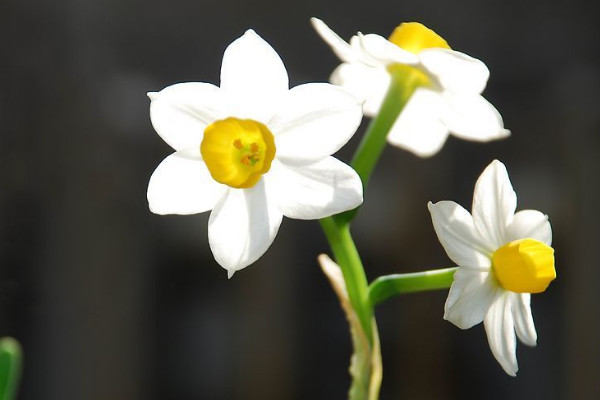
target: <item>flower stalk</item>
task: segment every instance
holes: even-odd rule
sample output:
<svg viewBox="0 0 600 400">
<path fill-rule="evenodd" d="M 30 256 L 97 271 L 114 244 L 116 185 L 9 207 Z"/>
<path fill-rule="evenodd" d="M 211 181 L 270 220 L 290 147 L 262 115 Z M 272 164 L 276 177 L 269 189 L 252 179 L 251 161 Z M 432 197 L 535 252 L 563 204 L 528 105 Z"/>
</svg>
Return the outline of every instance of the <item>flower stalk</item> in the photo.
<svg viewBox="0 0 600 400">
<path fill-rule="evenodd" d="M 368 282 L 363 265 L 350 232 L 350 223 L 358 211 L 357 208 L 334 216 L 321 219 L 320 222 L 338 264 L 341 269 L 349 301 L 360 324 L 361 329 L 367 343 L 357 340 L 356 327 L 351 327 L 354 349 L 351 371 L 352 383 L 349 395 L 350 400 L 378 400 L 382 372 L 380 348 L 373 307 L 376 303 L 371 300 Z M 416 89 L 423 84 L 422 73 L 414 68 L 400 66 L 390 69 L 391 83 L 379 113 L 371 122 L 359 146 L 351 164 L 361 178 L 364 190 L 386 144 L 387 135 L 398 117 Z M 382 296 L 386 298 L 394 295 L 393 289 L 403 285 L 393 285 L 394 280 L 386 280 L 376 285 L 376 295 L 381 288 Z M 421 287 L 426 287 L 430 278 L 423 275 L 420 279 Z M 449 283 L 445 279 L 443 287 L 449 287 Z M 356 362 L 360 358 L 364 362 Z M 436 283 L 429 283 L 430 287 Z M 362 368 L 356 367 L 363 364 Z M 417 282 L 414 278 L 411 282 Z M 420 289 L 415 287 L 415 291 Z"/>
<path fill-rule="evenodd" d="M 453 281 L 455 272 L 459 268 L 455 267 L 453 268 L 439 269 L 413 273 L 397 274 L 382 276 L 378 278 L 369 285 L 369 298 L 372 305 L 374 306 L 396 295 L 449 288 Z"/>
<path fill-rule="evenodd" d="M 356 313 L 369 343 L 373 344 L 372 326 L 373 308 L 369 300 L 368 291 L 368 283 L 362 262 L 350 233 L 350 228 L 348 223 L 338 223 L 333 217 L 330 217 L 319 220 L 329 242 L 336 260 L 342 271 L 350 302 Z"/>
<path fill-rule="evenodd" d="M 377 117 L 372 120 L 352 160 L 351 164 L 362 179 L 365 188 L 384 148 L 386 144 L 386 138 L 391 128 L 414 92 L 423 82 L 421 72 L 411 67 L 405 67 L 403 68 L 390 68 L 391 83 Z"/>
<path fill-rule="evenodd" d="M 363 184 L 363 192 L 366 191 L 370 177 L 386 145 L 386 138 L 394 123 L 417 88 L 423 84 L 422 73 L 414 68 L 397 66 L 401 68 L 390 68 L 391 83 L 378 115 L 371 121 L 362 139 L 352 160 L 351 165 L 359 175 Z M 337 215 L 333 217 L 340 223 L 349 223 L 356 215 L 358 208 Z"/>
</svg>

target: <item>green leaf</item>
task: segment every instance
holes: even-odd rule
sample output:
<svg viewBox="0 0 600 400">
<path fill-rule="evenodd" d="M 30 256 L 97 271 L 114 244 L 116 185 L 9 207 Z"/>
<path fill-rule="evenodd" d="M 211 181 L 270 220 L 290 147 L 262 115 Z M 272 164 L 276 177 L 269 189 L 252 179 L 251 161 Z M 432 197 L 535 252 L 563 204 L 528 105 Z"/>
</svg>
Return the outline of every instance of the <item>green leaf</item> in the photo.
<svg viewBox="0 0 600 400">
<path fill-rule="evenodd" d="M 20 379 L 22 362 L 22 354 L 20 345 L 16 340 L 10 337 L 5 337 L 0 339 L 0 400 L 11 400 L 15 399 L 16 394 Z"/>
</svg>

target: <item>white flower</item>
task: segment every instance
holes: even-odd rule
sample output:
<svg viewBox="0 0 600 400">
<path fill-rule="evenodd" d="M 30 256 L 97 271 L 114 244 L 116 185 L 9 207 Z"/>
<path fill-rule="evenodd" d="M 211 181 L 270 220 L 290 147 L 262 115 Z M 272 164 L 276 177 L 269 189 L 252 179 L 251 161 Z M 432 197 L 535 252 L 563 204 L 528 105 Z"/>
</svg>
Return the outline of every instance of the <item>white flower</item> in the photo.
<svg viewBox="0 0 600 400">
<path fill-rule="evenodd" d="M 488 141 L 506 137 L 511 133 L 504 128 L 501 116 L 495 108 L 480 95 L 485 87 L 490 73 L 483 62 L 462 53 L 451 50 L 446 41 L 434 32 L 418 23 L 404 23 L 397 27 L 388 40 L 376 34 L 356 34 L 347 44 L 321 20 L 312 17 L 313 26 L 342 62 L 331 75 L 330 82 L 340 85 L 364 101 L 364 112 L 368 117 L 377 115 L 391 83 L 390 73 L 403 69 L 400 73 L 410 73 L 421 82 L 390 130 L 388 141 L 392 144 L 410 151 L 421 157 L 428 157 L 439 151 L 450 133 L 462 139 L 477 141 Z"/>
<path fill-rule="evenodd" d="M 483 321 L 492 353 L 507 373 L 514 376 L 518 369 L 516 355 L 516 335 L 526 345 L 535 346 L 537 337 L 530 306 L 530 293 L 542 292 L 556 276 L 554 265 L 554 252 L 551 246 L 552 231 L 546 215 L 534 210 L 524 210 L 516 213 L 516 195 L 511 185 L 505 166 L 496 159 L 485 169 L 476 183 L 471 214 L 459 205 L 451 201 L 443 201 L 428 205 L 436 233 L 447 254 L 459 267 L 455 275 L 445 306 L 444 318 L 462 329 L 467 329 Z"/>
<path fill-rule="evenodd" d="M 318 219 L 355 208 L 362 203 L 362 184 L 356 172 L 350 167 L 331 156 L 351 138 L 362 118 L 361 107 L 355 98 L 339 87 L 324 83 L 310 83 L 289 89 L 287 71 L 275 50 L 251 29 L 229 45 L 223 56 L 220 88 L 208 83 L 181 83 L 170 86 L 157 93 L 148 93 L 151 100 L 150 112 L 152 123 L 158 133 L 176 152 L 167 157 L 157 168 L 150 179 L 147 196 L 151 211 L 158 214 L 193 214 L 212 210 L 208 226 L 210 247 L 217 262 L 232 274 L 257 260 L 273 242 L 283 217 L 302 219 Z"/>
</svg>

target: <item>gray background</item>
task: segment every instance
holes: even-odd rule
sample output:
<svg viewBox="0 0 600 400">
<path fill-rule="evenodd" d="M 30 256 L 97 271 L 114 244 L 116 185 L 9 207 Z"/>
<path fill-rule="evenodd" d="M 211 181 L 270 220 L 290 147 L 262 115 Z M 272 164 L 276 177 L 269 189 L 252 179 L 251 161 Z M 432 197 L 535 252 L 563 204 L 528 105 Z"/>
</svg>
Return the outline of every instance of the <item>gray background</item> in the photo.
<svg viewBox="0 0 600 400">
<path fill-rule="evenodd" d="M 501 111 L 512 138 L 485 145 L 450 139 L 439 155 L 425 161 L 396 148 L 387 148 L 366 195 L 366 202 L 355 225 L 355 237 L 371 280 L 383 274 L 451 265 L 434 235 L 426 205 L 429 200 L 454 199 L 469 208 L 475 179 L 494 157 L 506 163 L 519 198 L 519 208 L 536 208 L 550 215 L 554 231 L 558 277 L 546 293 L 533 296 L 533 311 L 539 336 L 537 349 L 518 346 L 519 377 L 507 377 L 490 353 L 482 325 L 464 332 L 442 319 L 446 291 L 410 295 L 387 302 L 377 309 L 385 367 L 381 399 L 592 399 L 600 397 L 600 267 L 600 181 L 600 50 L 595 1 L 378 1 L 283 1 L 1 0 L 0 5 L 0 335 L 13 335 L 23 343 L 27 357 L 20 399 L 130 400 L 141 399 L 343 399 L 349 383 L 346 370 L 351 349 L 344 317 L 314 258 L 328 248 L 317 222 L 285 220 L 272 248 L 254 265 L 229 280 L 211 256 L 207 241 L 207 214 L 185 217 L 152 215 L 145 200 L 148 176 L 171 149 L 156 135 L 149 121 L 147 93 L 180 81 L 218 81 L 222 52 L 230 42 L 252 27 L 277 49 L 288 69 L 292 85 L 326 80 L 338 61 L 311 28 L 308 17 L 319 16 L 347 39 L 358 30 L 388 35 L 400 21 L 421 21 L 446 38 L 452 47 L 484 60 L 492 72 L 485 96 Z M 338 154 L 348 161 L 356 140 Z"/>
</svg>

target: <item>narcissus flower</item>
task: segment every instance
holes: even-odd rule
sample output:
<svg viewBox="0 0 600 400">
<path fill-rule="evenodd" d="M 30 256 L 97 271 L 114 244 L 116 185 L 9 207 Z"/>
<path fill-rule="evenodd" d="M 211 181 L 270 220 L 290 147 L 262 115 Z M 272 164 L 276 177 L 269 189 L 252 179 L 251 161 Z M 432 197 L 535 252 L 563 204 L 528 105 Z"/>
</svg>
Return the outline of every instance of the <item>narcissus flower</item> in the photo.
<svg viewBox="0 0 600 400">
<path fill-rule="evenodd" d="M 147 195 L 151 211 L 158 214 L 193 214 L 211 210 L 208 229 L 210 247 L 217 262 L 232 274 L 257 260 L 273 242 L 283 217 L 302 219 L 318 219 L 355 208 L 362 203 L 362 183 L 352 168 L 330 156 L 348 141 L 359 125 L 362 117 L 361 107 L 355 98 L 339 87 L 324 83 L 310 83 L 289 89 L 287 72 L 279 56 L 272 47 L 251 29 L 227 47 L 223 57 L 220 88 L 208 83 L 182 83 L 169 86 L 157 93 L 148 93 L 151 99 L 150 114 L 153 126 L 159 134 L 176 152 L 166 158 L 157 168 L 150 179 Z"/>
<path fill-rule="evenodd" d="M 498 161 L 493 161 L 483 172 L 476 183 L 471 214 L 459 205 L 451 201 L 443 201 L 428 205 L 436 233 L 447 254 L 459 267 L 455 275 L 445 306 L 444 318 L 462 329 L 467 329 L 483 321 L 492 352 L 507 374 L 515 376 L 518 369 L 516 354 L 516 335 L 525 345 L 536 346 L 537 337 L 530 306 L 530 294 L 543 292 L 556 276 L 554 264 L 554 251 L 551 246 L 552 232 L 546 215 L 534 210 L 525 210 L 515 213 L 517 200 L 504 165 Z"/>
<path fill-rule="evenodd" d="M 506 137 L 511 133 L 504 128 L 502 118 L 496 109 L 481 96 L 489 76 L 489 71 L 483 62 L 450 48 L 447 42 L 433 31 L 418 23 L 404 23 L 398 26 L 388 39 L 375 34 L 356 34 L 347 44 L 321 20 L 312 17 L 312 25 L 343 63 L 333 71 L 330 79 L 332 83 L 340 85 L 364 101 L 364 113 L 368 116 L 377 116 L 392 80 L 391 74 L 405 74 L 417 88 L 392 127 L 388 136 L 389 143 L 410 151 L 419 156 L 425 157 L 433 155 L 442 147 L 449 133 L 463 139 L 483 142 Z"/>
</svg>

